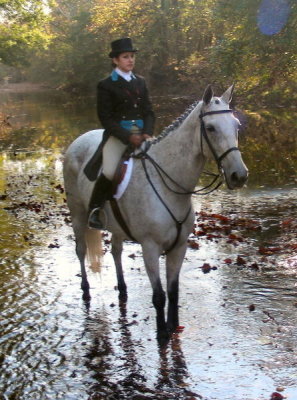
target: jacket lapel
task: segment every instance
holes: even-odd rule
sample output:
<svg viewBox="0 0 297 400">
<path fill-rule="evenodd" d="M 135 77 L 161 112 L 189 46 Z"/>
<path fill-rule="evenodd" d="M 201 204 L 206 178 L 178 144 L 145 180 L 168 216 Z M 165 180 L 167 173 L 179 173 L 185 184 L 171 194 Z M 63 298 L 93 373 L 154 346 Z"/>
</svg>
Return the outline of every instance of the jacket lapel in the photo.
<svg viewBox="0 0 297 400">
<path fill-rule="evenodd" d="M 129 89 L 130 87 L 129 85 L 130 83 L 120 76 L 119 76 L 117 81 L 114 83 L 116 83 L 118 87 L 126 89 Z"/>
</svg>

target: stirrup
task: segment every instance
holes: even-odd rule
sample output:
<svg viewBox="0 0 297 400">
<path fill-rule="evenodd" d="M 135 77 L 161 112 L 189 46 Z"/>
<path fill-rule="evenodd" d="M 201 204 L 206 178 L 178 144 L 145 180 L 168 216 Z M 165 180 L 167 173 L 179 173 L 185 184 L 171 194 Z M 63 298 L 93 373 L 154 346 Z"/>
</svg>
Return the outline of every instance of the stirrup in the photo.
<svg viewBox="0 0 297 400">
<path fill-rule="evenodd" d="M 91 228 L 101 230 L 104 228 L 104 225 L 99 218 L 99 214 L 101 210 L 100 206 L 96 208 L 94 208 L 90 213 L 88 219 L 88 227 Z"/>
</svg>

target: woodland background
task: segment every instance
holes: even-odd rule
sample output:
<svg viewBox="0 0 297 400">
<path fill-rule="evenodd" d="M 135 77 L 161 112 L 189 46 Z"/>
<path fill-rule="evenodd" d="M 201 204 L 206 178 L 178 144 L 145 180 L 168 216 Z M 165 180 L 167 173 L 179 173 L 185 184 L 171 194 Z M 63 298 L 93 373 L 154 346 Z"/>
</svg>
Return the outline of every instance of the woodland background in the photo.
<svg viewBox="0 0 297 400">
<path fill-rule="evenodd" d="M 91 93 L 99 79 L 106 76 L 112 68 L 108 56 L 111 41 L 120 37 L 129 36 L 133 38 L 135 46 L 141 50 L 137 57 L 137 72 L 146 77 L 152 94 L 177 94 L 184 95 L 200 93 L 209 82 L 223 89 L 235 80 L 239 97 L 244 97 L 244 104 L 283 106 L 291 105 L 296 99 L 297 65 L 297 0 L 269 0 L 275 15 L 279 12 L 278 7 L 285 3 L 290 8 L 287 20 L 282 29 L 275 34 L 263 34 L 259 28 L 258 20 L 260 0 L 77 0 L 29 0 L 0 0 L 0 81 L 7 82 L 30 81 L 77 93 Z"/>
</svg>

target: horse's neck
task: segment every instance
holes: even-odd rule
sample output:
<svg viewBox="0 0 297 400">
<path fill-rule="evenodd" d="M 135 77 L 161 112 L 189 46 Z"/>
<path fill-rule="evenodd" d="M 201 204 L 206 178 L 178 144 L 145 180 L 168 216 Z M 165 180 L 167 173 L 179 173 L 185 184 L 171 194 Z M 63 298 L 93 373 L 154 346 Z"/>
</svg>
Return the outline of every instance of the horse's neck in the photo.
<svg viewBox="0 0 297 400">
<path fill-rule="evenodd" d="M 182 123 L 180 126 L 171 132 L 159 142 L 152 146 L 151 153 L 153 158 L 161 165 L 171 178 L 189 190 L 193 190 L 198 180 L 198 178 L 205 164 L 205 158 L 201 152 L 200 139 L 199 110 L 196 108 Z"/>
</svg>

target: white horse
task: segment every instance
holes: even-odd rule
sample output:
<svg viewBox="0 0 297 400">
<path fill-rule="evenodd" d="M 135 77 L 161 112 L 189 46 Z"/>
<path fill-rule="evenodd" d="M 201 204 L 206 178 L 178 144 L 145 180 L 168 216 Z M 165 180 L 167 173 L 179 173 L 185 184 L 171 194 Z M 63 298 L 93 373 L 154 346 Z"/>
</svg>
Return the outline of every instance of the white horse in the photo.
<svg viewBox="0 0 297 400">
<path fill-rule="evenodd" d="M 112 253 L 115 263 L 120 294 L 124 298 L 127 292 L 123 274 L 121 258 L 123 241 L 132 237 L 142 246 L 143 258 L 153 291 L 153 304 L 156 310 L 158 336 L 162 337 L 175 330 L 178 325 L 178 289 L 179 275 L 186 251 L 188 237 L 192 230 L 194 217 L 191 200 L 192 195 L 207 158 L 212 156 L 216 159 L 218 166 L 224 173 L 225 180 L 229 189 L 241 188 L 247 180 L 248 172 L 238 149 L 238 129 L 239 123 L 228 106 L 232 98 L 233 86 L 229 87 L 221 97 L 214 97 L 212 89 L 208 85 L 203 96 L 203 100 L 194 104 L 172 125 L 157 138 L 150 142 L 147 150 L 134 159 L 133 171 L 128 187 L 118 202 L 123 217 L 130 232 L 122 228 L 115 217 L 109 202 L 104 207 L 107 223 L 106 229 L 112 233 Z M 87 210 L 94 183 L 89 181 L 83 171 L 86 164 L 93 154 L 102 139 L 103 130 L 95 130 L 86 133 L 76 139 L 69 147 L 65 155 L 64 168 L 64 179 L 68 205 L 71 213 L 73 228 L 76 239 L 76 252 L 81 264 L 82 286 L 84 298 L 89 299 L 89 287 L 85 267 L 85 259 L 87 248 L 94 255 L 89 239 L 99 242 L 98 232 L 87 227 Z M 168 303 L 167 325 L 164 311 L 166 299 L 161 283 L 159 269 L 159 256 L 166 252 L 166 268 Z"/>
</svg>

